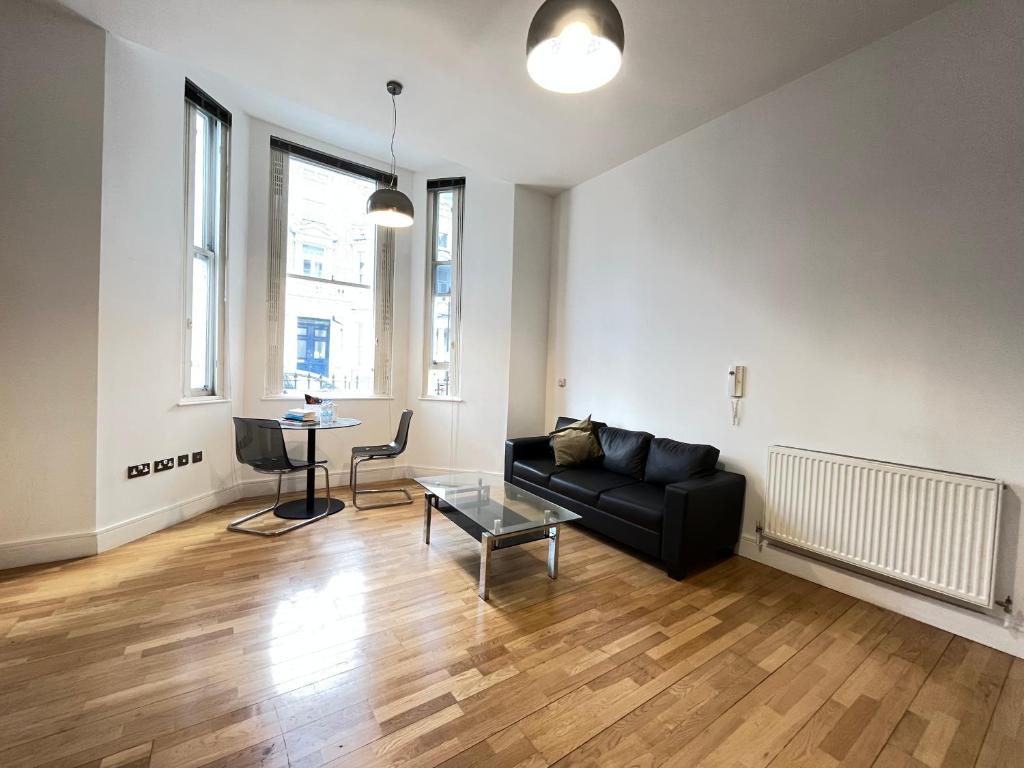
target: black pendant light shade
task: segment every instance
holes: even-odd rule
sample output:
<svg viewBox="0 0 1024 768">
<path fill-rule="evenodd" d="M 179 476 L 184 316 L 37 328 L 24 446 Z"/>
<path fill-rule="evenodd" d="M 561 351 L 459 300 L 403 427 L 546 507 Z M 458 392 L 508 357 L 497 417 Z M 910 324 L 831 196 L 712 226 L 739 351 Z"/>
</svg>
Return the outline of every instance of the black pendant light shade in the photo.
<svg viewBox="0 0 1024 768">
<path fill-rule="evenodd" d="M 613 79 L 619 70 L 624 48 L 624 29 L 620 14 L 611 0 L 546 0 L 537 11 L 530 26 L 527 41 L 527 69 L 532 79 L 546 89 L 562 93 L 579 93 L 596 89 Z"/>
<path fill-rule="evenodd" d="M 367 200 L 367 217 L 374 225 L 392 228 L 400 228 L 412 226 L 414 219 L 414 207 L 409 197 L 395 187 L 386 187 L 375 190 Z M 404 90 L 402 84 L 396 81 L 387 81 L 387 90 L 392 99 L 393 109 L 393 130 L 391 140 L 391 154 L 392 158 L 391 173 L 397 184 L 394 142 L 397 126 L 397 109 L 394 98 Z"/>
<path fill-rule="evenodd" d="M 380 188 L 373 192 L 367 200 L 367 215 L 373 223 L 379 226 L 398 228 L 411 226 L 413 222 L 414 212 L 413 204 L 407 195 L 395 188 Z"/>
</svg>

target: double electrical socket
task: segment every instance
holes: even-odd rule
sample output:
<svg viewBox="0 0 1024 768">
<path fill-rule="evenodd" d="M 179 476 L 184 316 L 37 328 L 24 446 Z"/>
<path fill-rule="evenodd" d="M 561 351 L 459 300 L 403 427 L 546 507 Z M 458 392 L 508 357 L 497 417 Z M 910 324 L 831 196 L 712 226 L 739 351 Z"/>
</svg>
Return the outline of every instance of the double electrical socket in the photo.
<svg viewBox="0 0 1024 768">
<path fill-rule="evenodd" d="M 152 470 L 149 462 L 136 465 L 129 465 L 127 469 L 127 475 L 128 479 L 133 479 L 150 475 L 151 471 L 157 473 L 169 470 L 175 468 L 175 458 L 170 458 L 154 460 L 152 464 Z M 181 454 L 177 456 L 177 466 L 181 467 L 190 463 L 190 458 L 189 454 Z M 203 459 L 203 451 L 196 451 L 191 453 L 191 463 L 200 463 Z"/>
</svg>

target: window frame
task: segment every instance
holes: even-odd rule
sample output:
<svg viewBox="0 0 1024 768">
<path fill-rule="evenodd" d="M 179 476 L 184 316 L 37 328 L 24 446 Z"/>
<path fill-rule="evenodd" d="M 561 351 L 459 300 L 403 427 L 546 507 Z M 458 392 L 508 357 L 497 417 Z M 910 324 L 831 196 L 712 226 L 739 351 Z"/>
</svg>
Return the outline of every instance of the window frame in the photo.
<svg viewBox="0 0 1024 768">
<path fill-rule="evenodd" d="M 390 228 L 375 227 L 374 278 L 372 285 L 290 272 L 288 266 L 289 157 L 293 156 L 301 161 L 375 183 L 377 188 L 395 186 L 396 178 L 389 173 L 334 156 L 271 135 L 270 140 L 270 198 L 267 299 L 268 308 L 264 399 L 301 399 L 302 395 L 297 389 L 285 390 L 283 352 L 285 343 L 286 295 L 287 279 L 292 277 L 314 282 L 372 290 L 375 341 L 372 392 L 364 393 L 341 390 L 308 391 L 335 399 L 391 399 L 393 373 L 394 233 Z"/>
<path fill-rule="evenodd" d="M 427 182 L 427 204 L 424 321 L 421 399 L 447 400 L 461 400 L 461 322 L 462 254 L 465 199 L 465 178 L 432 179 Z M 433 308 L 436 297 L 436 272 L 439 265 L 449 266 L 451 272 L 450 276 L 449 359 L 447 363 L 435 363 L 433 359 Z M 440 209 L 438 203 L 439 195 L 446 192 L 453 192 L 451 241 L 450 246 L 451 260 L 439 261 L 437 257 L 437 223 Z M 430 391 L 430 374 L 437 370 L 448 370 L 448 392 L 442 396 Z"/>
<path fill-rule="evenodd" d="M 184 111 L 185 242 L 183 258 L 183 317 L 182 394 L 187 399 L 226 398 L 226 378 L 223 364 L 226 309 L 226 279 L 230 162 L 230 114 L 192 83 L 186 80 Z M 207 338 L 205 346 L 206 381 L 199 387 L 192 387 L 193 298 L 195 261 L 206 261 L 210 284 L 207 296 Z M 196 166 L 196 118 L 201 113 L 206 120 L 204 160 L 204 189 L 211 191 L 204 200 L 202 245 L 196 245 L 195 219 L 196 193 L 195 182 Z"/>
</svg>

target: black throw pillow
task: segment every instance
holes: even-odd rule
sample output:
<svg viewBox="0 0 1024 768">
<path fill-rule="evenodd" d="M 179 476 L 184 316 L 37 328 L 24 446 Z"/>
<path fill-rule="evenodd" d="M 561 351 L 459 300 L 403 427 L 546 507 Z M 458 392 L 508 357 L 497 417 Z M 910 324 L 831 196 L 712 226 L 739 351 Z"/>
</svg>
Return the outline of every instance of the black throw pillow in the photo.
<svg viewBox="0 0 1024 768">
<path fill-rule="evenodd" d="M 637 480 L 643 479 L 645 461 L 647 457 L 649 443 L 654 436 L 650 433 L 603 426 L 598 432 L 601 448 L 604 453 L 603 466 L 606 470 L 631 477 Z"/>
<path fill-rule="evenodd" d="M 651 442 L 646 464 L 645 480 L 650 483 L 669 484 L 707 475 L 715 471 L 719 456 L 719 450 L 711 445 L 689 444 L 665 438 L 655 438 Z"/>
</svg>

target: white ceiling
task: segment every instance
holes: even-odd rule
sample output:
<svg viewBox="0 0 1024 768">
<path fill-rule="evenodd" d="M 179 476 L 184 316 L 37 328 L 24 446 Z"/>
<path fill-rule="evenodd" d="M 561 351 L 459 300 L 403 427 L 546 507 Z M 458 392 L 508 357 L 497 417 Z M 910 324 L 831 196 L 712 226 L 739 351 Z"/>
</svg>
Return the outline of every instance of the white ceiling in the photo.
<svg viewBox="0 0 1024 768">
<path fill-rule="evenodd" d="M 289 126 L 343 147 L 381 158 L 386 157 L 391 115 L 384 82 L 401 79 L 407 90 L 399 99 L 398 164 L 415 170 L 448 160 L 509 181 L 553 188 L 572 186 L 745 103 L 948 4 L 951 0 L 616 0 L 627 32 L 622 71 L 608 86 L 588 94 L 562 95 L 543 91 L 528 78 L 525 66 L 525 34 L 540 0 L 58 0 L 62 4 L 121 37 L 181 58 L 242 85 L 248 100 L 244 107 L 256 116 Z"/>
</svg>

